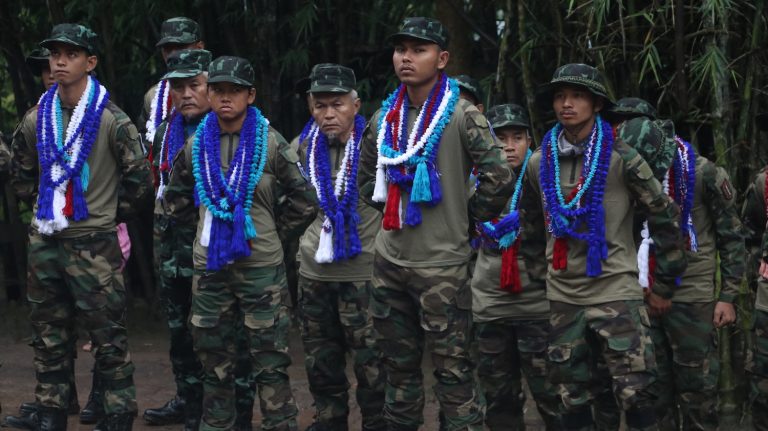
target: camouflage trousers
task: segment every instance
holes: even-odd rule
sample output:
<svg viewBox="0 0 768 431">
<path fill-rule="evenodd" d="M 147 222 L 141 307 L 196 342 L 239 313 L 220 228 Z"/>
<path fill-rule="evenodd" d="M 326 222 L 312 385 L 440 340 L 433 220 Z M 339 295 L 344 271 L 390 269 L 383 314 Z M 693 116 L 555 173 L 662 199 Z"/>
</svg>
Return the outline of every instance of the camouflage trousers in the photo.
<svg viewBox="0 0 768 431">
<path fill-rule="evenodd" d="M 753 425 L 756 431 L 768 431 L 768 312 L 760 310 L 755 310 L 753 328 L 754 339 L 753 346 L 748 363 L 747 371 L 751 387 Z"/>
<path fill-rule="evenodd" d="M 430 352 L 437 382 L 434 391 L 441 407 L 442 430 L 482 430 L 484 400 L 473 375 L 474 366 L 470 358 L 471 326 L 471 295 L 466 265 L 428 268 L 411 268 L 398 266 L 377 254 L 374 261 L 372 302 L 371 307 L 378 346 L 382 354 L 386 378 L 384 417 L 390 426 L 416 430 L 423 422 L 424 393 L 423 389 L 422 358 L 424 349 Z"/>
<path fill-rule="evenodd" d="M 523 320 L 499 319 L 494 321 L 474 323 L 475 336 L 478 346 L 477 372 L 487 403 L 485 423 L 490 430 L 525 430 L 523 408 L 526 400 L 521 381 L 521 370 L 537 404 L 537 408 L 548 430 L 556 430 L 559 426 L 559 397 L 554 387 L 548 382 L 547 351 L 547 339 L 551 325 L 548 320 Z"/>
<path fill-rule="evenodd" d="M 348 398 L 349 383 L 346 374 L 346 352 L 351 353 L 354 373 L 357 379 L 356 400 L 361 410 L 364 430 L 378 430 L 384 428 L 382 413 L 384 401 L 384 376 L 378 352 L 374 344 L 372 322 L 368 310 L 371 291 L 370 282 L 324 282 L 312 280 L 299 276 L 299 311 L 302 323 L 302 336 L 306 359 L 306 367 L 310 390 L 315 402 L 317 422 L 345 424 L 349 413 Z"/>
<path fill-rule="evenodd" d="M 34 363 L 37 375 L 36 398 L 39 405 L 66 410 L 70 394 L 70 379 L 73 363 L 73 344 L 76 336 L 75 321 L 90 334 L 95 360 L 94 370 L 103 383 L 105 412 L 110 413 L 133 413 L 137 411 L 135 387 L 133 381 L 134 366 L 130 358 L 125 325 L 126 295 L 121 267 L 121 253 L 116 232 L 99 232 L 71 239 L 49 237 L 31 233 L 29 238 L 28 271 L 28 299 L 31 305 L 30 319 L 34 330 L 34 338 L 31 343 L 35 356 Z"/>
<path fill-rule="evenodd" d="M 593 305 L 575 305 L 552 301 L 550 321 L 552 325 L 549 341 L 550 376 L 552 383 L 558 386 L 562 401 L 562 427 L 567 430 L 591 430 L 595 427 L 591 406 L 594 396 L 594 385 L 601 377 L 593 374 L 593 364 L 596 357 L 602 356 L 611 377 L 611 385 L 615 397 L 621 401 L 622 409 L 626 412 L 627 427 L 631 430 L 656 430 L 657 425 L 653 407 L 654 398 L 649 390 L 655 379 L 654 371 L 656 366 L 652 341 L 650 337 L 650 323 L 643 301 L 626 300 Z"/>
<path fill-rule="evenodd" d="M 203 383 L 204 390 L 202 431 L 210 430 L 231 429 L 235 419 L 235 393 L 236 379 L 234 371 L 237 367 L 239 331 L 247 335 L 249 350 L 263 418 L 262 430 L 288 430 L 294 428 L 297 409 L 291 390 L 287 369 L 291 362 L 288 350 L 288 335 L 290 320 L 287 307 L 288 299 L 284 267 L 280 265 L 275 267 L 253 268 L 237 268 L 229 267 L 216 272 L 196 271 L 193 281 L 193 296 L 191 321 L 195 350 L 201 360 L 204 372 Z"/>
</svg>

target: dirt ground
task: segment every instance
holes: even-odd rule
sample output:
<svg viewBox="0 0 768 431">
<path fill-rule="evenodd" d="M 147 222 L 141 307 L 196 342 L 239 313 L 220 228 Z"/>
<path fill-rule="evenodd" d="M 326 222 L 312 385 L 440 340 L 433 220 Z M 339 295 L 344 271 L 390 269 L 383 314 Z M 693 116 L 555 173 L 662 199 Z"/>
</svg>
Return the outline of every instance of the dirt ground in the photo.
<svg viewBox="0 0 768 431">
<path fill-rule="evenodd" d="M 168 338 L 165 323 L 148 311 L 148 307 L 134 303 L 129 312 L 129 340 L 132 358 L 136 367 L 135 379 L 139 412 L 149 408 L 161 406 L 174 395 L 175 391 L 168 355 Z M 0 395 L 3 417 L 8 414 L 15 414 L 20 402 L 34 400 L 35 375 L 32 362 L 34 353 L 27 344 L 31 332 L 27 322 L 27 310 L 16 305 L 0 307 Z M 303 430 L 312 423 L 314 413 L 304 366 L 304 356 L 298 331 L 294 328 L 291 339 L 293 363 L 289 370 L 295 398 L 300 410 L 299 429 Z M 87 399 L 91 381 L 92 356 L 88 353 L 80 351 L 76 367 L 79 403 L 83 406 Z M 425 359 L 424 368 L 426 391 L 425 423 L 421 430 L 428 431 L 437 430 L 437 403 L 431 388 L 435 381 Z M 526 407 L 526 420 L 529 430 L 543 429 L 534 405 L 529 401 Z M 147 426 L 139 416 L 132 429 L 160 431 L 181 429 L 180 425 L 167 427 Z M 356 405 L 351 405 L 350 430 L 360 430 L 360 413 Z M 70 416 L 68 430 L 91 430 L 93 425 L 80 425 L 76 416 Z M 254 413 L 254 428 L 258 429 L 260 419 L 258 407 Z M 348 368 L 348 374 L 354 386 L 354 378 Z"/>
</svg>

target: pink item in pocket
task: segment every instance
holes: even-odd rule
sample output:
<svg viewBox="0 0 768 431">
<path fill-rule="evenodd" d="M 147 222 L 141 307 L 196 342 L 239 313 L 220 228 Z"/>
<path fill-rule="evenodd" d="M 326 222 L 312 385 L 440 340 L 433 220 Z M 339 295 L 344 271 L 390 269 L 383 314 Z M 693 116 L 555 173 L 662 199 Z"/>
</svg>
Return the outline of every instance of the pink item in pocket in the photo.
<svg viewBox="0 0 768 431">
<path fill-rule="evenodd" d="M 128 231 L 126 223 L 121 223 L 117 225 L 117 234 L 122 255 L 122 263 L 120 269 L 121 272 L 124 268 L 130 256 L 131 252 L 131 242 Z"/>
</svg>

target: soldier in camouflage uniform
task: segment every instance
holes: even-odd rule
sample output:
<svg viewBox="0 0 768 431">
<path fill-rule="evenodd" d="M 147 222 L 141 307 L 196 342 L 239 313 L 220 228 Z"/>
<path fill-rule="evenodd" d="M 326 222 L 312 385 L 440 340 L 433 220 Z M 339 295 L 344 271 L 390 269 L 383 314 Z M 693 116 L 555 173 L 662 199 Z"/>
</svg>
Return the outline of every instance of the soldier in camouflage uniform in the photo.
<svg viewBox="0 0 768 431">
<path fill-rule="evenodd" d="M 186 430 L 197 430 L 202 409 L 202 365 L 193 351 L 192 336 L 188 326 L 192 295 L 192 249 L 197 221 L 197 212 L 189 211 L 189 220 L 176 222 L 169 219 L 163 197 L 163 188 L 167 185 L 174 156 L 171 152 L 171 139 L 168 131 L 169 123 L 174 121 L 183 128 L 182 136 L 185 140 L 194 133 L 200 121 L 211 110 L 208 98 L 206 73 L 211 60 L 211 53 L 205 50 L 186 49 L 172 53 L 168 58 L 168 73 L 162 78 L 169 81 L 171 98 L 174 106 L 174 113 L 158 127 L 152 147 L 152 159 L 160 180 L 154 207 L 154 255 L 160 294 L 166 310 L 170 335 L 170 357 L 177 390 L 176 397 L 158 409 L 147 409 L 142 416 L 151 425 L 161 425 L 184 422 Z M 180 116 L 180 123 L 175 116 Z"/>
<path fill-rule="evenodd" d="M 437 383 L 434 390 L 441 407 L 444 430 L 482 430 L 484 401 L 475 380 L 469 351 L 471 336 L 471 295 L 467 265 L 470 255 L 468 226 L 475 221 L 485 221 L 498 214 L 511 195 L 513 176 L 491 134 L 487 120 L 470 102 L 459 98 L 442 134 L 436 158 L 443 201 L 434 206 L 421 206 L 421 224 L 396 230 L 380 230 L 375 240 L 372 314 L 387 377 L 384 413 L 388 430 L 416 430 L 423 421 L 424 396 L 421 365 L 424 349 L 431 354 Z M 394 44 L 393 67 L 408 94 L 407 133 L 411 132 L 420 109 L 448 61 L 448 36 L 440 21 L 420 17 L 405 19 L 400 31 L 389 38 Z M 373 115 L 363 139 L 359 173 L 360 195 L 379 210 L 382 203 L 373 201 L 377 172 L 377 136 L 381 115 L 388 115 L 380 109 Z M 478 167 L 479 185 L 470 199 L 467 182 L 472 164 Z M 397 208 L 385 208 L 385 214 L 397 214 Z M 407 193 L 391 196 L 408 200 Z"/>
<path fill-rule="evenodd" d="M 717 386 L 719 371 L 718 351 L 715 342 L 717 328 L 734 322 L 736 318 L 733 302 L 737 298 L 744 270 L 745 248 L 741 223 L 734 204 L 737 197 L 726 172 L 704 157 L 696 155 L 695 178 L 692 217 L 697 247 L 687 252 L 688 268 L 676 288 L 671 309 L 661 316 L 653 316 L 651 333 L 655 348 L 658 374 L 654 388 L 659 397 L 656 409 L 661 428 L 665 430 L 687 429 L 714 430 L 718 428 L 717 401 Z M 618 138 L 633 146 L 651 166 L 659 181 L 663 181 L 672 164 L 679 146 L 674 135 L 664 135 L 662 139 L 653 139 L 651 131 L 657 123 L 648 124 L 648 119 L 638 117 L 622 122 L 617 129 Z M 719 255 L 722 286 L 719 296 L 715 296 L 715 273 L 717 265 Z M 674 407 L 679 404 L 680 412 Z"/>
<path fill-rule="evenodd" d="M 561 426 L 568 430 L 586 430 L 595 428 L 591 408 L 594 390 L 592 386 L 599 379 L 591 370 L 595 356 L 602 356 L 610 372 L 614 394 L 620 399 L 629 430 L 649 430 L 657 428 L 652 395 L 649 390 L 654 378 L 655 361 L 648 314 L 643 302 L 643 293 L 637 281 L 637 267 L 632 225 L 635 205 L 647 211 L 649 223 L 657 241 L 657 259 L 655 292 L 665 298 L 671 298 L 676 277 L 684 271 L 686 264 L 679 224 L 679 209 L 664 192 L 648 165 L 633 148 L 616 138 L 605 173 L 605 186 L 600 204 L 604 210 L 604 237 L 606 241 L 600 271 L 588 275 L 588 244 L 567 235 L 557 239 L 545 228 L 544 187 L 554 187 L 544 183 L 541 176 L 542 152 L 538 151 L 531 157 L 525 176 L 521 207 L 522 240 L 521 251 L 526 259 L 529 274 L 547 280 L 547 296 L 550 301 L 552 327 L 549 340 L 550 379 L 558 386 L 563 400 Z M 597 145 L 590 137 L 598 121 L 599 112 L 611 105 L 602 76 L 596 68 L 582 64 L 568 64 L 557 69 L 550 83 L 541 88 L 538 100 L 540 105 L 554 110 L 563 131 L 550 143 L 558 153 L 560 176 L 548 181 L 559 181 L 563 196 L 569 195 L 579 181 L 580 171 L 586 175 L 587 168 L 583 166 L 584 152 Z"/>
<path fill-rule="evenodd" d="M 288 297 L 280 238 L 304 229 L 316 215 L 317 200 L 298 167 L 299 158 L 280 134 L 270 127 L 267 136 L 266 160 L 261 177 L 255 189 L 249 215 L 257 236 L 247 242 L 250 254 L 216 269 L 208 269 L 210 248 L 201 244 L 207 240 L 206 205 L 200 205 L 196 236 L 193 248 L 194 277 L 191 318 L 194 346 L 204 368 L 203 386 L 204 390 L 203 413 L 200 431 L 232 429 L 235 421 L 235 385 L 233 372 L 238 327 L 244 326 L 249 340 L 249 348 L 256 375 L 263 418 L 262 430 L 295 430 L 297 410 L 291 391 L 287 369 L 292 360 L 288 352 Z M 239 145 L 240 132 L 246 116 L 246 108 L 255 100 L 254 72 L 247 60 L 237 57 L 220 57 L 212 62 L 208 70 L 208 88 L 213 114 L 220 127 L 220 162 L 223 173 L 227 172 Z M 189 219 L 185 214 L 194 210 L 195 176 L 193 172 L 192 146 L 189 140 L 183 151 L 176 159 L 165 195 L 165 202 L 172 218 L 181 222 Z M 275 218 L 275 190 L 279 182 L 288 193 L 279 224 Z"/>
<path fill-rule="evenodd" d="M 475 79 L 467 75 L 458 75 L 453 78 L 456 80 L 460 90 L 460 97 L 468 101 L 475 106 L 482 113 L 484 113 L 484 106 L 483 102 L 485 99 L 479 82 Z"/>
<path fill-rule="evenodd" d="M 486 426 L 492 430 L 512 429 L 525 430 L 523 409 L 526 398 L 522 388 L 521 371 L 531 390 L 547 430 L 557 430 L 559 425 L 558 406 L 559 400 L 554 387 L 547 381 L 547 338 L 550 330 L 549 317 L 549 302 L 546 297 L 546 288 L 544 280 L 528 279 L 522 257 L 518 258 L 522 292 L 512 292 L 501 288 L 502 255 L 497 242 L 489 238 L 484 238 L 484 246 L 480 249 L 471 284 L 473 299 L 472 305 L 475 336 L 478 343 L 478 374 L 488 405 L 485 421 Z M 518 182 L 526 155 L 532 143 L 528 116 L 524 108 L 515 104 L 506 104 L 491 107 L 486 115 L 495 134 L 504 147 L 508 163 L 518 176 Z M 500 218 L 509 212 L 506 208 Z"/>
<path fill-rule="evenodd" d="M 47 49 L 42 47 L 33 50 L 25 59 L 25 61 L 30 70 L 34 75 L 39 76 L 43 85 L 46 90 L 52 86 L 55 82 L 50 70 L 49 59 L 50 54 Z"/>
<path fill-rule="evenodd" d="M 299 309 L 309 385 L 316 407 L 315 423 L 307 430 L 320 431 L 347 431 L 349 381 L 346 376 L 346 352 L 352 353 L 353 368 L 357 381 L 356 398 L 362 412 L 362 430 L 383 430 L 384 376 L 380 363 L 378 351 L 374 348 L 372 321 L 369 315 L 370 282 L 373 266 L 373 241 L 382 218 L 375 209 L 358 200 L 356 210 L 360 221 L 357 226 L 362 252 L 353 258 L 320 263 L 315 260 L 326 214 L 322 210 L 301 238 L 299 249 Z M 361 139 L 354 135 L 357 114 L 361 104 L 355 89 L 356 81 L 353 69 L 334 64 L 318 64 L 311 70 L 310 108 L 315 123 L 327 140 L 332 182 L 339 175 L 348 139 Z M 299 145 L 305 173 L 310 174 L 310 161 L 307 157 L 309 139 L 305 138 Z"/>
<path fill-rule="evenodd" d="M 29 269 L 28 296 L 32 309 L 30 316 L 35 332 L 33 342 L 37 378 L 36 399 L 39 407 L 34 415 L 35 429 L 66 430 L 66 408 L 69 401 L 72 346 L 75 319 L 89 333 L 94 347 L 95 370 L 103 384 L 103 403 L 107 416 L 96 426 L 98 430 L 130 430 L 136 410 L 133 367 L 128 350 L 125 326 L 125 289 L 121 267 L 121 253 L 115 229 L 117 220 L 133 217 L 148 201 L 151 191 L 150 168 L 143 155 L 137 130 L 123 112 L 110 100 L 103 111 L 95 140 L 88 155 L 89 185 L 82 195 L 88 211 L 86 218 L 54 229 L 52 234 L 41 234 L 40 221 L 35 220 L 30 230 L 28 265 Z M 57 96 L 61 101 L 64 126 L 69 122 L 73 108 L 83 94 L 90 73 L 96 65 L 96 34 L 88 28 L 75 24 L 60 24 L 55 26 L 50 37 L 40 44 L 51 50 L 51 71 L 59 84 Z M 38 160 L 36 122 L 47 121 L 35 113 L 26 117 L 15 133 L 13 143 L 14 188 L 22 199 L 37 200 L 38 177 L 45 174 Z"/>
</svg>

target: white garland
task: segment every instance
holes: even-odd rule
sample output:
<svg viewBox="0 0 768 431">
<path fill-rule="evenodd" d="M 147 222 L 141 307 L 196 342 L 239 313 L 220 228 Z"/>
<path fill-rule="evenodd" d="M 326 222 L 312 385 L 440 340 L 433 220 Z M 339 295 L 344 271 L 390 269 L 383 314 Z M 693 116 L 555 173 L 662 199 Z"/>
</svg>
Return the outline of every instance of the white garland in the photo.
<svg viewBox="0 0 768 431">
<path fill-rule="evenodd" d="M 150 111 L 146 123 L 146 130 L 145 137 L 147 141 L 147 145 L 151 145 L 154 140 L 156 129 L 156 124 L 159 124 L 166 119 L 169 113 L 168 103 L 170 84 L 166 83 L 164 90 L 161 95 L 160 90 L 162 87 L 162 79 L 157 85 L 157 87 L 152 99 L 150 107 Z M 162 111 L 160 121 L 156 121 L 156 116 L 157 108 L 159 103 L 162 105 Z"/>
<path fill-rule="evenodd" d="M 649 275 L 650 270 L 649 265 L 650 248 L 654 243 L 654 242 L 650 235 L 647 219 L 643 223 L 643 228 L 641 232 L 642 241 L 637 253 L 637 263 L 639 272 L 638 279 L 639 283 L 644 290 L 650 288 Z M 669 195 L 669 170 L 665 175 L 663 182 L 663 191 L 665 195 Z"/>
</svg>

